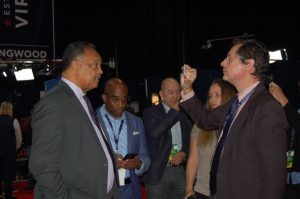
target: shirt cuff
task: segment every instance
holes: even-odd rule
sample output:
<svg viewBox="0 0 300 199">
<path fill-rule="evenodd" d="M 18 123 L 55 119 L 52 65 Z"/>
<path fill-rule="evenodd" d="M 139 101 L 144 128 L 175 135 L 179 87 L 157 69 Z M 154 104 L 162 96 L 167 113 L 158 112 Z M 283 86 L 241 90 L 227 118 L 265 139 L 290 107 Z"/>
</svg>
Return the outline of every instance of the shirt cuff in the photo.
<svg viewBox="0 0 300 199">
<path fill-rule="evenodd" d="M 135 173 L 139 176 L 142 175 L 143 167 L 144 167 L 144 163 L 142 159 L 139 159 L 142 161 L 142 165 L 141 165 L 140 169 L 135 169 Z"/>
<path fill-rule="evenodd" d="M 195 95 L 194 91 L 192 89 L 192 91 L 186 94 L 185 95 L 183 91 L 181 91 L 181 96 L 182 98 L 180 102 L 186 101 L 187 100 L 191 98 Z"/>
</svg>

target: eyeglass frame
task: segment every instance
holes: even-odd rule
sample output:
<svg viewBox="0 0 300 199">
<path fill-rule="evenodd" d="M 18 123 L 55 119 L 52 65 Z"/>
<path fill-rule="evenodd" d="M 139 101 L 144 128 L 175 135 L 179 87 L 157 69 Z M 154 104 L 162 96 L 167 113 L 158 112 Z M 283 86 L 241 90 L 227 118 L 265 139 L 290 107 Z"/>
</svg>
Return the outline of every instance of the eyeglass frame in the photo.
<svg viewBox="0 0 300 199">
<path fill-rule="evenodd" d="M 238 54 L 236 54 L 236 57 L 242 62 L 240 63 L 246 64 L 247 59 L 244 57 Z M 230 55 L 228 54 L 225 59 L 229 62 L 231 62 Z"/>
</svg>

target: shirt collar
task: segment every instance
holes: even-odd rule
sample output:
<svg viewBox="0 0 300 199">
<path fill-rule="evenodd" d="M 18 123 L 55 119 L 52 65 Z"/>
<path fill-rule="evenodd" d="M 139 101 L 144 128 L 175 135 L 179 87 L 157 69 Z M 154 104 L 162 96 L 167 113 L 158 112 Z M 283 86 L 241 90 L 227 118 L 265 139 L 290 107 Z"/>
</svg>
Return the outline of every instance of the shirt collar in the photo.
<svg viewBox="0 0 300 199">
<path fill-rule="evenodd" d="M 80 88 L 75 84 L 71 81 L 63 77 L 60 79 L 65 82 L 73 91 L 77 97 L 78 98 L 80 98 L 86 95 L 86 93 L 85 93 L 80 89 L 82 88 Z"/>
<path fill-rule="evenodd" d="M 238 93 L 238 100 L 240 101 L 249 93 L 261 82 L 259 81 L 257 81 L 255 82 L 242 91 L 243 92 Z"/>
<path fill-rule="evenodd" d="M 166 113 L 168 113 L 168 111 L 169 111 L 171 107 L 167 105 L 167 104 L 162 101 L 162 104 L 164 108 Z"/>
</svg>

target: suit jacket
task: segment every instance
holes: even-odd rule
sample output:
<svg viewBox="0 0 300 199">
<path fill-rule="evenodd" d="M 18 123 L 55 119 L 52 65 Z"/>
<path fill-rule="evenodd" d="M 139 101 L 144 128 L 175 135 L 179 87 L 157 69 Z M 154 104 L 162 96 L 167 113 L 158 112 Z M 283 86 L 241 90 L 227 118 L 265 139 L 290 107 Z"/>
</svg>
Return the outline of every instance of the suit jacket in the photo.
<svg viewBox="0 0 300 199">
<path fill-rule="evenodd" d="M 127 141 L 128 147 L 127 149 L 128 153 L 136 153 L 141 160 L 143 161 L 143 165 L 142 166 L 138 171 L 138 173 L 135 172 L 135 170 L 130 170 L 130 172 L 131 186 L 133 190 L 134 196 L 128 196 L 124 195 L 121 191 L 122 197 L 122 198 L 139 199 L 141 198 L 141 189 L 140 185 L 139 176 L 141 175 L 149 169 L 151 161 L 150 160 L 144 127 L 142 120 L 142 119 L 127 111 L 124 111 L 127 128 Z M 100 108 L 97 111 L 97 116 L 101 125 L 105 127 L 105 122 L 103 121 L 103 117 L 101 117 Z M 107 129 L 108 128 L 103 128 L 107 135 L 108 135 Z"/>
<path fill-rule="evenodd" d="M 255 89 L 255 90 L 233 123 L 227 137 L 219 164 L 217 176 L 217 198 L 224 199 L 281 199 L 285 190 L 286 174 L 286 132 L 288 125 L 283 110 L 266 89 L 261 82 Z M 229 103 L 212 110 L 206 110 L 203 104 L 195 96 L 190 99 L 181 103 L 181 105 L 189 114 L 198 126 L 210 129 L 218 128 L 222 129 L 222 125 L 231 105 L 232 99 Z"/>
<path fill-rule="evenodd" d="M 189 151 L 189 145 L 190 133 L 193 125 L 189 118 L 181 111 L 179 112 L 172 108 L 171 107 L 167 114 L 162 104 L 146 109 L 143 113 L 143 117 L 150 154 L 151 161 L 151 165 L 149 170 L 146 174 L 142 176 L 142 180 L 147 184 L 152 184 L 154 185 L 160 182 L 166 167 L 168 161 L 172 146 L 172 140 L 171 127 L 179 121 L 180 121 L 182 140 L 182 150 L 188 157 Z"/>
<path fill-rule="evenodd" d="M 295 171 L 300 172 L 300 115 L 297 111 L 295 107 L 289 102 L 284 106 L 284 110 L 286 114 L 288 121 L 291 127 L 295 129 L 295 134 L 293 135 L 288 134 L 288 148 L 294 150 L 295 154 L 294 155 L 293 165 L 292 168 L 288 169 L 288 171 Z"/>
<path fill-rule="evenodd" d="M 65 199 L 69 198 L 76 199 L 101 199 L 106 198 L 107 192 L 107 178 L 108 176 L 107 159 L 93 126 L 86 112 L 74 93 L 67 84 L 62 81 L 45 96 L 35 105 L 32 122 L 33 134 L 32 150 L 29 165 L 31 171 L 37 181 L 35 189 L 35 198 L 58 199 Z M 114 198 L 119 198 L 119 191 L 116 182 L 114 182 L 113 191 Z"/>
</svg>

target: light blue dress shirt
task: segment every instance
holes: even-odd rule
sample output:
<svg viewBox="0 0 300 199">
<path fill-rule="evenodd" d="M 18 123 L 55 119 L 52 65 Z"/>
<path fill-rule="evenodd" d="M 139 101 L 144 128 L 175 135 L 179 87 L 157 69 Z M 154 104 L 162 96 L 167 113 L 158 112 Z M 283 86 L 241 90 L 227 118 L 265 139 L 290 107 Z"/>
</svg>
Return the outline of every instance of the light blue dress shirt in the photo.
<svg viewBox="0 0 300 199">
<path fill-rule="evenodd" d="M 112 117 L 106 110 L 105 108 L 105 104 L 103 104 L 100 109 L 100 112 L 105 124 L 107 132 L 108 132 L 110 139 L 111 144 L 113 149 L 116 154 L 120 154 L 123 158 L 127 153 L 128 152 L 127 149 L 128 144 L 127 141 L 127 126 L 125 116 L 123 112 L 121 117 L 116 119 L 117 118 Z M 120 127 L 122 122 L 122 120 L 124 120 L 121 130 Z M 106 118 L 108 117 L 109 119 Z M 114 139 L 117 138 L 116 140 Z M 111 126 L 112 124 L 112 128 Z"/>
<path fill-rule="evenodd" d="M 109 135 L 109 138 L 113 149 L 116 154 L 120 154 L 123 158 L 128 153 L 128 149 L 127 134 L 127 125 L 125 116 L 124 111 L 122 114 L 120 118 L 115 118 L 110 115 L 105 108 L 105 104 L 103 104 L 100 109 L 100 112 L 102 117 L 105 124 L 106 129 Z M 126 168 L 125 173 L 125 177 L 129 177 L 130 176 L 130 172 Z"/>
<path fill-rule="evenodd" d="M 172 138 L 172 145 L 174 145 L 174 144 L 178 146 L 178 151 L 181 151 L 182 147 L 182 141 L 181 128 L 180 121 L 178 121 L 178 122 L 174 124 L 171 128 Z M 163 102 L 162 104 L 167 114 L 170 109 L 170 107 L 166 104 Z"/>
</svg>

